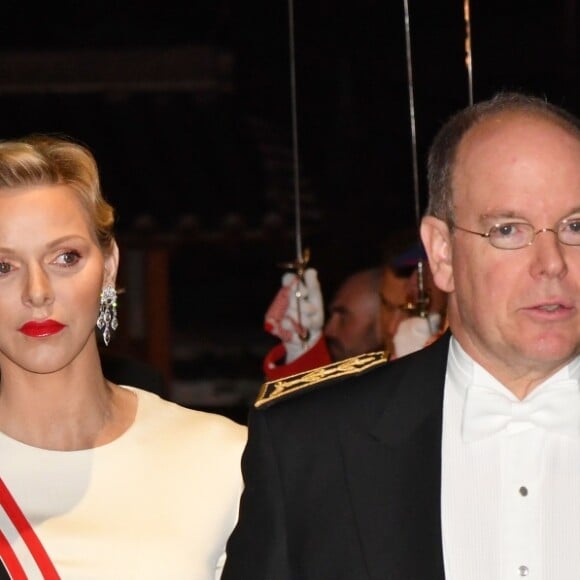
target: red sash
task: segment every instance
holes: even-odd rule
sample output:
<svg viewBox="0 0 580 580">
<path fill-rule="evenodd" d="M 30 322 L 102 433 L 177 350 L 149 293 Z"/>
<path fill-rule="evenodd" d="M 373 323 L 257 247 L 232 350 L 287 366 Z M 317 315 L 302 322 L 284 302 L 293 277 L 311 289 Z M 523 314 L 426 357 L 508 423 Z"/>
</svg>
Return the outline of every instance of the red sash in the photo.
<svg viewBox="0 0 580 580">
<path fill-rule="evenodd" d="M 60 580 L 58 573 L 45 550 L 31 526 L 1 478 L 0 479 L 0 504 L 13 525 L 36 564 L 44 580 Z M 12 580 L 27 580 L 28 577 L 17 554 L 1 529 L 0 532 L 0 557 Z"/>
</svg>

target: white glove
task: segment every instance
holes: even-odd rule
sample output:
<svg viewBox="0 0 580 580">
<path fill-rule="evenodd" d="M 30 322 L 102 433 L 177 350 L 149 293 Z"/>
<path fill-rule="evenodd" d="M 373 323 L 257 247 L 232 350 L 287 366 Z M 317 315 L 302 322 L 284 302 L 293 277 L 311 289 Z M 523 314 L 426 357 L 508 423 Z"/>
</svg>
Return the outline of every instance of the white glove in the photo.
<svg viewBox="0 0 580 580">
<path fill-rule="evenodd" d="M 429 340 L 439 329 L 441 322 L 441 316 L 437 313 L 430 313 L 427 318 L 416 316 L 403 320 L 399 325 L 393 339 L 395 353 L 396 357 L 401 357 L 421 349 L 426 345 Z"/>
<path fill-rule="evenodd" d="M 266 313 L 265 320 L 265 327 L 266 331 L 280 338 L 286 349 L 286 363 L 292 362 L 313 346 L 320 338 L 324 322 L 324 313 L 323 300 L 316 269 L 309 268 L 304 271 L 303 281 L 294 273 L 285 273 L 282 278 L 282 286 Z"/>
</svg>

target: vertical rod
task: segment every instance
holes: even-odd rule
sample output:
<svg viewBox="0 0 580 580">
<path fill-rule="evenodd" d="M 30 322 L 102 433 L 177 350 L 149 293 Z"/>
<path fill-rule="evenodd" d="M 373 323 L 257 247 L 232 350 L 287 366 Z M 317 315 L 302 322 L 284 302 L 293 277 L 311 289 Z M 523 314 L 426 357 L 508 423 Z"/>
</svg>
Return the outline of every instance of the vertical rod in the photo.
<svg viewBox="0 0 580 580">
<path fill-rule="evenodd" d="M 404 0 L 404 14 L 405 28 L 406 50 L 406 57 L 408 84 L 408 91 L 411 132 L 412 162 L 413 180 L 416 224 L 417 230 L 419 229 L 421 216 L 419 194 L 418 161 L 416 131 L 414 93 L 412 60 L 411 51 L 410 22 L 408 0 Z"/>
<path fill-rule="evenodd" d="M 289 47 L 290 69 L 291 106 L 292 124 L 293 160 L 294 191 L 295 211 L 295 231 L 296 255 L 297 263 L 301 263 L 303 259 L 301 223 L 300 183 L 300 179 L 297 115 L 296 80 L 296 76 L 294 27 L 294 11 L 293 0 L 288 0 L 289 26 Z"/>
<path fill-rule="evenodd" d="M 419 238 L 419 234 L 421 215 L 419 189 L 418 162 L 418 157 L 416 133 L 415 108 L 414 96 L 413 73 L 410 26 L 410 17 L 408 0 L 404 0 L 404 11 L 407 73 L 408 81 L 409 107 L 411 134 L 412 158 L 413 180 L 417 237 Z M 423 261 L 419 260 L 417 267 L 418 296 L 416 302 L 417 311 L 419 316 L 427 319 L 429 300 L 425 289 L 424 276 Z"/>
<path fill-rule="evenodd" d="M 470 5 L 469 0 L 464 0 L 464 9 L 465 31 L 465 61 L 468 79 L 468 101 L 470 106 L 473 105 L 473 79 L 472 56 L 471 33 Z"/>
</svg>

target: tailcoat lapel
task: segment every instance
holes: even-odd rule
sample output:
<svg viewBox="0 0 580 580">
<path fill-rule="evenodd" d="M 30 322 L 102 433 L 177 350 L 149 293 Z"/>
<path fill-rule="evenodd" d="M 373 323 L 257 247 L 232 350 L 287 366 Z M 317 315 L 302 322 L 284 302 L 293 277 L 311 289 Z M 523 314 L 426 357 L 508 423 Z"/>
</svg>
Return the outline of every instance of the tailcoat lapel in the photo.
<svg viewBox="0 0 580 580">
<path fill-rule="evenodd" d="M 425 578 L 436 580 L 444 578 L 442 548 L 440 501 L 441 479 L 441 445 L 443 390 L 449 335 L 445 335 L 408 365 L 405 359 L 392 362 L 400 368 L 387 376 L 395 378 L 391 384 L 385 384 L 384 389 L 388 390 L 383 411 L 378 421 L 364 427 L 346 424 L 342 431 L 346 479 L 351 495 L 362 546 L 368 565 L 370 578 L 385 580 Z"/>
</svg>

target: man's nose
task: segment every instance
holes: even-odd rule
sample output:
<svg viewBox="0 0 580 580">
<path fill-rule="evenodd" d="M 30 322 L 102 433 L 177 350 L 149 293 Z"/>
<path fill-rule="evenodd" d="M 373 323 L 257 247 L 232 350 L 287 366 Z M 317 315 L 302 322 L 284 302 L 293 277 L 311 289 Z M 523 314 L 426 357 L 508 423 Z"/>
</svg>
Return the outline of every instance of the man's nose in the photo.
<svg viewBox="0 0 580 580">
<path fill-rule="evenodd" d="M 569 248 L 561 243 L 558 238 L 557 233 L 554 229 L 548 228 L 544 228 L 537 231 L 533 243 L 530 248 L 534 254 L 531 268 L 532 276 L 560 277 L 567 272 L 567 266 L 565 258 L 565 252 L 567 248 L 572 251 L 577 249 L 571 247 Z"/>
</svg>

